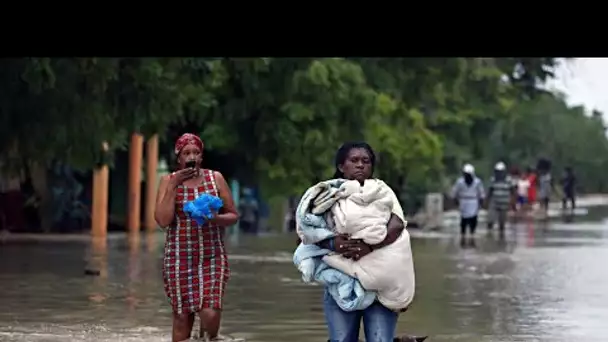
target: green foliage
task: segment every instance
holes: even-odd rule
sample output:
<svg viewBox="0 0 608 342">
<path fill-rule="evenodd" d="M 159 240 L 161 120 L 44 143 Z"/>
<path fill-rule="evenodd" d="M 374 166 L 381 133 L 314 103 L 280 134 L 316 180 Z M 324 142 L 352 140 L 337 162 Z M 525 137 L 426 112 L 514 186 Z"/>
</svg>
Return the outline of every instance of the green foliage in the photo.
<svg viewBox="0 0 608 342">
<path fill-rule="evenodd" d="M 192 59 L 152 58 L 26 58 L 22 59 L 6 59 L 0 62 L 0 83 L 5 91 L 0 94 L 0 146 L 4 157 L 9 150 L 17 151 L 24 161 L 40 162 L 46 164 L 55 159 L 63 160 L 80 169 L 90 169 L 101 156 L 102 141 L 109 141 L 111 149 L 124 148 L 132 131 L 151 133 L 165 130 L 166 126 L 182 116 L 185 103 L 192 112 L 212 106 L 214 99 L 206 89 L 212 89 L 217 77 L 212 70 L 209 77 L 200 77 L 200 66 L 193 63 Z"/>
<path fill-rule="evenodd" d="M 592 191 L 607 191 L 608 183 L 602 175 L 608 166 L 608 141 L 606 137 L 605 128 L 601 119 L 601 113 L 597 112 L 595 116 L 586 115 L 583 107 L 568 107 L 562 97 L 549 94 L 542 94 L 534 102 L 522 102 L 514 107 L 512 115 L 496 124 L 494 130 L 495 140 L 492 145 L 492 149 L 485 151 L 488 159 L 497 160 L 502 158 L 521 167 L 534 166 L 539 157 L 549 158 L 552 162 L 556 177 L 560 176 L 560 172 L 567 166 L 572 166 L 578 178 L 581 190 Z"/>
<path fill-rule="evenodd" d="M 573 164 L 590 190 L 604 185 L 600 171 L 607 166 L 608 148 L 601 115 L 585 116 L 581 108 L 569 108 L 558 94 L 547 93 L 539 87 L 552 73 L 559 60 L 554 58 L 37 58 L 5 59 L 0 62 L 0 83 L 4 90 L 0 95 L 0 147 L 3 165 L 18 169 L 22 162 L 48 163 L 59 158 L 81 169 L 91 169 L 99 158 L 102 141 L 110 142 L 111 150 L 125 148 L 131 131 L 140 131 L 147 136 L 158 132 L 167 152 L 174 138 L 186 129 L 202 135 L 208 151 L 227 160 L 228 176 L 261 185 L 267 195 L 299 193 L 313 181 L 332 176 L 334 151 L 346 140 L 367 140 L 376 150 L 379 157 L 378 175 L 411 198 L 401 198 L 412 204 L 422 191 L 444 189 L 448 176 L 455 175 L 464 161 L 475 162 L 482 176 L 498 158 L 518 164 L 533 163 L 540 155 L 553 159 L 557 168 Z"/>
</svg>

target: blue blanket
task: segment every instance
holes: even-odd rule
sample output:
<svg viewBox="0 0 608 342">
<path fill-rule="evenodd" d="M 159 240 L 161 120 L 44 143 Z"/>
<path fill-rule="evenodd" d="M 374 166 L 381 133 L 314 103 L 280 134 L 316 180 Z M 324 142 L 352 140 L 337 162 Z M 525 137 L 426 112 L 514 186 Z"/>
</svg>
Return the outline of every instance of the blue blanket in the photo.
<svg viewBox="0 0 608 342">
<path fill-rule="evenodd" d="M 325 285 L 330 294 L 343 311 L 363 310 L 372 304 L 376 299 L 376 292 L 366 291 L 361 285 L 358 280 L 340 271 L 330 267 L 322 260 L 323 256 L 333 252 L 326 249 L 320 248 L 316 243 L 335 235 L 325 220 L 324 215 L 340 197 L 340 187 L 344 180 L 335 179 L 322 182 L 308 189 L 302 198 L 296 210 L 297 229 L 302 241 L 294 253 L 293 261 L 302 274 L 303 281 L 307 283 L 316 282 Z"/>
</svg>

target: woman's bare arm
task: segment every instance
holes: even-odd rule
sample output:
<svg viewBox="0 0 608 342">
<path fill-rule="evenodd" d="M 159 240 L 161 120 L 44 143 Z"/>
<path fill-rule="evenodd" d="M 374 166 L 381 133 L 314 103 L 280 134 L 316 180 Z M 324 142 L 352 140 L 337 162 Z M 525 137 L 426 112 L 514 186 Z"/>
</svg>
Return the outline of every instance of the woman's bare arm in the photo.
<svg viewBox="0 0 608 342">
<path fill-rule="evenodd" d="M 403 210 L 399 201 L 395 193 L 391 190 L 391 196 L 393 204 L 392 212 L 387 225 L 387 233 L 385 239 L 381 242 L 375 245 L 371 245 L 372 249 L 377 249 L 392 244 L 401 234 L 405 228 L 405 222 Z"/>
<path fill-rule="evenodd" d="M 395 242 L 400 236 L 405 228 L 405 222 L 403 210 L 396 195 L 391 188 L 391 194 L 393 205 L 392 212 L 388 222 L 387 223 L 387 233 L 383 241 L 377 244 L 369 245 L 361 240 L 356 244 L 350 246 L 347 252 L 342 255 L 356 260 L 360 257 L 365 255 L 375 249 L 382 248 Z"/>
<path fill-rule="evenodd" d="M 220 211 L 218 215 L 211 220 L 212 223 L 221 226 L 230 226 L 238 222 L 239 218 L 238 212 L 235 206 L 231 191 L 225 179 L 221 173 L 217 171 L 214 171 L 214 175 L 220 198 L 221 198 L 223 202 L 223 206 Z"/>
<path fill-rule="evenodd" d="M 164 228 L 170 225 L 174 221 L 175 202 L 176 188 L 169 186 L 170 182 L 170 176 L 162 176 L 157 193 L 156 200 L 155 212 L 154 216 L 156 221 L 160 227 Z"/>
<path fill-rule="evenodd" d="M 392 213 L 387 226 L 387 233 L 385 239 L 380 243 L 373 245 L 369 245 L 373 249 L 377 249 L 391 244 L 396 241 L 401 234 L 405 228 L 405 224 L 404 224 L 403 220 L 393 213 Z"/>
</svg>

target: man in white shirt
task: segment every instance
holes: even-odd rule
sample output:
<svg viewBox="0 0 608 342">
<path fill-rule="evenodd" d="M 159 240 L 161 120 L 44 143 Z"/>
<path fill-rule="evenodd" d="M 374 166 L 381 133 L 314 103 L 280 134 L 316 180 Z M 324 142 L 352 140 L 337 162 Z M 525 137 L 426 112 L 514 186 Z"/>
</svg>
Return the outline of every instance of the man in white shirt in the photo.
<svg viewBox="0 0 608 342">
<path fill-rule="evenodd" d="M 485 192 L 481 180 L 475 176 L 475 170 L 472 164 L 464 164 L 462 176 L 456 181 L 452 189 L 452 197 L 458 205 L 460 213 L 461 219 L 460 225 L 461 229 L 461 238 L 465 238 L 468 226 L 471 237 L 473 237 L 476 229 L 478 214 L 485 197 Z"/>
</svg>

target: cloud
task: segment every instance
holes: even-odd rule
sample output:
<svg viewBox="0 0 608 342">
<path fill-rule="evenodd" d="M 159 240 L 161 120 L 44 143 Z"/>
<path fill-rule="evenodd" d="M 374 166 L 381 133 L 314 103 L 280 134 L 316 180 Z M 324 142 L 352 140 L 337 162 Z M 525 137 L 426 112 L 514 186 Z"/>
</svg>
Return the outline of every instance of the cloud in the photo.
<svg viewBox="0 0 608 342">
<path fill-rule="evenodd" d="M 594 109 L 598 109 L 604 113 L 604 118 L 608 121 L 608 96 L 605 95 L 608 90 L 608 58 L 576 58 L 575 60 L 564 63 L 557 68 L 556 73 L 556 79 L 550 81 L 547 85 L 550 89 L 554 89 L 563 92 L 567 95 L 567 100 L 570 105 L 584 105 L 589 113 Z"/>
</svg>

